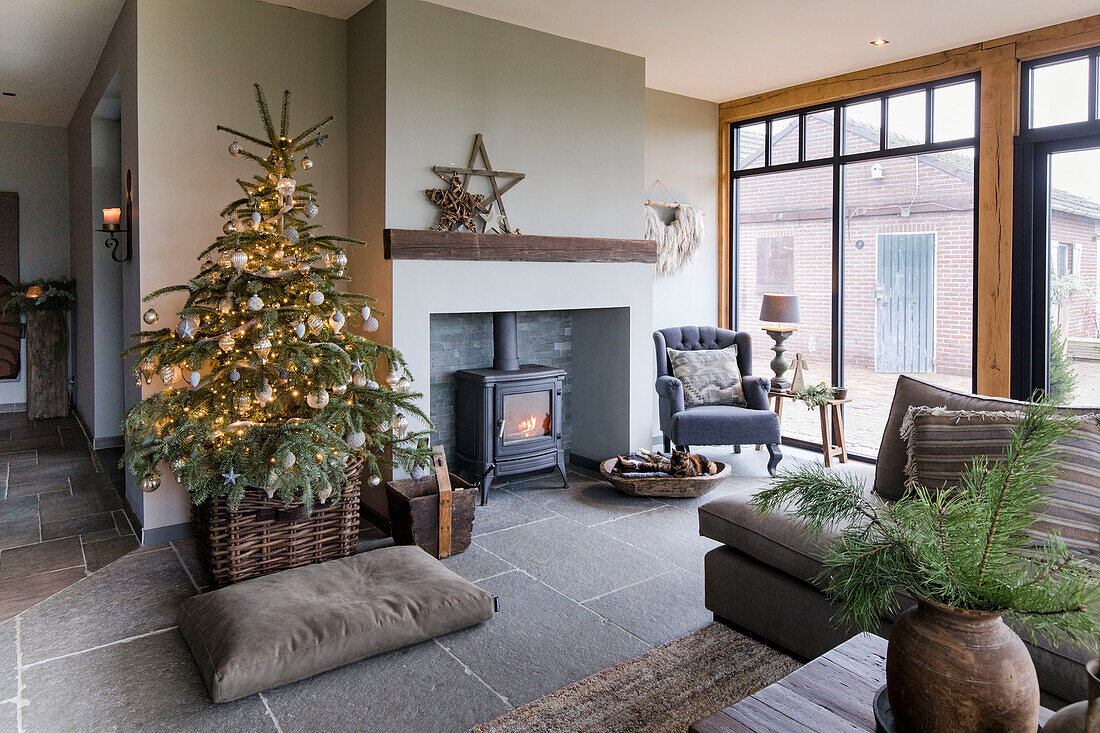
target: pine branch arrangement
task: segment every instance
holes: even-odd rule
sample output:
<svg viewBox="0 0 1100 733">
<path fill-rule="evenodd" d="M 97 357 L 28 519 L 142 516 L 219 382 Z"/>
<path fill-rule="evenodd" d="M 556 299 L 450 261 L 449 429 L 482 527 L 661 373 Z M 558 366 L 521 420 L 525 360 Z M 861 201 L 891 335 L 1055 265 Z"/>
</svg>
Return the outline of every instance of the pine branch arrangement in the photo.
<svg viewBox="0 0 1100 733">
<path fill-rule="evenodd" d="M 265 133 L 256 136 L 219 125 L 219 129 L 260 148 L 256 153 L 233 140 L 229 154 L 256 162 L 262 172 L 237 182 L 243 195 L 223 208 L 223 233 L 198 258 L 210 257 L 187 283 L 154 291 L 145 300 L 176 292 L 187 293 L 176 327 L 134 333 L 138 342 L 122 355 L 136 357 L 135 377 L 149 385 L 158 374 L 165 388 L 135 405 L 123 420 L 129 448 L 124 458 L 147 492 L 159 487 L 158 465 L 165 461 L 196 503 L 224 495 L 235 510 L 248 487 L 259 487 L 288 504 L 299 500 L 307 507 L 339 496 L 346 483 L 344 467 L 362 459 L 371 485 L 377 485 L 382 464 L 393 461 L 407 468 L 430 463 L 430 450 L 417 442 L 427 432 L 408 432 L 410 415 L 428 423 L 411 388 L 411 377 L 400 352 L 345 330 L 350 314 L 360 311 L 366 332 L 377 331 L 377 311 L 372 313 L 369 296 L 342 291 L 337 284 L 347 279 L 345 246 L 363 243 L 324 233 L 310 221 L 318 212 L 314 187 L 294 181 L 295 172 L 313 167 L 305 151 L 322 145 L 328 118 L 291 137 L 289 130 L 289 92 L 284 92 L 278 130 L 259 84 L 254 90 Z M 387 384 L 381 387 L 372 377 L 383 362 L 388 368 Z M 150 308 L 145 322 L 154 324 L 160 317 Z"/>
<path fill-rule="evenodd" d="M 803 388 L 792 393 L 792 398 L 805 404 L 808 409 L 825 405 L 836 396 L 837 392 L 836 388 L 823 383 L 814 385 L 810 385 Z"/>
<path fill-rule="evenodd" d="M 1075 429 L 1077 420 L 1058 413 L 1053 405 L 1039 401 L 1028 406 L 1001 461 L 975 460 L 962 476 L 957 491 L 933 491 L 920 486 L 892 504 L 868 497 L 863 481 L 813 464 L 785 473 L 752 500 L 756 510 L 765 514 L 786 508 L 804 532 L 818 536 L 833 527 L 845 527 L 836 538 L 823 544 L 824 569 L 819 578 L 847 621 L 863 629 L 876 630 L 884 614 L 898 611 L 897 589 L 957 608 L 997 612 L 1017 621 L 1031 636 L 1071 642 L 1095 650 L 1100 632 L 1100 576 L 1082 557 L 1071 554 L 1056 534 L 1037 547 L 1026 534 L 1049 501 L 1043 487 L 1058 468 L 1056 443 Z"/>
</svg>

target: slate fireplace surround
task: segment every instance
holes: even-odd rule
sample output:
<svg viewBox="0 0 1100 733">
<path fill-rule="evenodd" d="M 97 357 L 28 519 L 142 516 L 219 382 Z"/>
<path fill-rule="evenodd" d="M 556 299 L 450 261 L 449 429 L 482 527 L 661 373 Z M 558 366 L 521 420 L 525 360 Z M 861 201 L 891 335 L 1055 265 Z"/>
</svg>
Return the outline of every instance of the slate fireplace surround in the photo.
<svg viewBox="0 0 1100 733">
<path fill-rule="evenodd" d="M 456 467 L 459 473 L 479 483 L 482 505 L 486 502 L 494 478 L 547 469 L 557 469 L 568 487 L 564 463 L 562 393 L 566 373 L 563 369 L 535 364 L 520 364 L 518 352 L 517 312 L 499 312 L 493 314 L 494 357 L 492 367 L 456 371 L 455 423 L 456 435 Z"/>
</svg>

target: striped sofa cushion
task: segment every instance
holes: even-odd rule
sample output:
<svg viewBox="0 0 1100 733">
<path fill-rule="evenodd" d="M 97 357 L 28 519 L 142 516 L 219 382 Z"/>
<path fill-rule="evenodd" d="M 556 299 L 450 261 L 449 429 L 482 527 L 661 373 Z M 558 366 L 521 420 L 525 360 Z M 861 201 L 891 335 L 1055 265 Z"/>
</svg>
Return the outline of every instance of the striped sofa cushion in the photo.
<svg viewBox="0 0 1100 733">
<path fill-rule="evenodd" d="M 954 411 L 939 407 L 910 407 L 902 424 L 901 437 L 908 444 L 907 483 L 909 487 L 918 484 L 937 490 L 956 488 L 962 473 L 975 457 L 981 456 L 993 460 L 1001 459 L 1020 417 L 1018 412 Z M 1050 503 L 1029 533 L 1041 542 L 1049 532 L 1058 532 L 1069 548 L 1100 564 L 1100 416 L 1087 416 L 1081 420 L 1080 426 L 1058 445 L 1062 465 L 1048 486 Z"/>
</svg>

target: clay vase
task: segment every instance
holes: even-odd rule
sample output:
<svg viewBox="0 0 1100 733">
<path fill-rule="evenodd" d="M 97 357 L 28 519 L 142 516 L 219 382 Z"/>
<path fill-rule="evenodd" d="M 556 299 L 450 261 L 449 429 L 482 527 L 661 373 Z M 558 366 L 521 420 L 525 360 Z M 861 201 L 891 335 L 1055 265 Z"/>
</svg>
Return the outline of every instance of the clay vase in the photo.
<svg viewBox="0 0 1100 733">
<path fill-rule="evenodd" d="M 1100 659 L 1096 659 L 1086 663 L 1086 671 L 1088 678 L 1088 699 L 1064 707 L 1055 714 L 1043 728 L 1043 733 L 1100 733 Z"/>
<path fill-rule="evenodd" d="M 1024 643 L 996 613 L 959 609 L 918 597 L 918 605 L 898 615 L 890 634 L 886 664 L 889 700 L 899 731 L 915 733 L 994 733 L 1032 733 L 1037 730 L 1040 705 L 1039 688 L 1035 668 Z"/>
</svg>

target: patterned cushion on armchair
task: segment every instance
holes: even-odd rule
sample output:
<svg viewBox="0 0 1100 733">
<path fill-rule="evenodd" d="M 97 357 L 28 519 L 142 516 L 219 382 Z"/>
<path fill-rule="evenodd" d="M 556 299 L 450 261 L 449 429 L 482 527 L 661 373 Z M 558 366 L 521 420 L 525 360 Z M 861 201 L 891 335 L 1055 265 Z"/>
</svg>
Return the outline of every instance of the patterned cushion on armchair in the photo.
<svg viewBox="0 0 1100 733">
<path fill-rule="evenodd" d="M 683 385 L 685 408 L 722 405 L 745 407 L 746 403 L 742 386 L 742 377 L 737 361 L 738 350 L 736 344 L 726 348 L 709 350 L 679 351 L 668 347 L 667 351 L 672 373 Z"/>
</svg>

